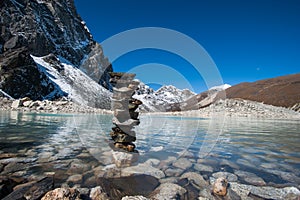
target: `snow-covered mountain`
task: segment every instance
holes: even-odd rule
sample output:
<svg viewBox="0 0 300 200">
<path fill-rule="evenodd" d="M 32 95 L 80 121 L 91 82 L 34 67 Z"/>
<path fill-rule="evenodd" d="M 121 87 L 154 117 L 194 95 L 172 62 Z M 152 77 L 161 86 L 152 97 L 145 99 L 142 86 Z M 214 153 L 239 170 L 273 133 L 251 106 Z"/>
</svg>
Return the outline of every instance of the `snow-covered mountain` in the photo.
<svg viewBox="0 0 300 200">
<path fill-rule="evenodd" d="M 110 109 L 111 99 L 112 93 L 107 90 L 93 80 L 86 74 L 79 69 L 74 66 L 66 60 L 62 58 L 57 58 L 53 55 L 49 55 L 51 56 L 39 57 L 31 56 L 38 66 L 39 71 L 49 77 L 48 79 L 44 80 L 43 84 L 47 85 L 52 84 L 55 86 L 53 91 L 44 98 L 49 99 L 53 99 L 54 96 L 66 96 L 74 102 L 83 105 L 100 108 Z M 52 60 L 51 64 L 48 60 Z"/>
<path fill-rule="evenodd" d="M 225 89 L 232 87 L 228 84 L 222 84 L 224 85 L 216 86 L 212 87 L 208 90 L 199 94 L 195 95 L 188 99 L 184 101 L 177 103 L 173 103 L 166 106 L 166 111 L 180 111 L 193 110 L 197 110 L 208 106 L 220 99 L 224 99 L 226 98 L 226 94 Z"/>
<path fill-rule="evenodd" d="M 88 77 L 111 91 L 112 88 L 109 82 L 109 76 L 108 72 L 112 71 L 112 67 L 108 60 L 104 55 L 101 46 L 93 40 L 92 36 L 81 17 L 77 14 L 73 0 L 0 0 L 0 22 L 1 26 L 0 43 L 0 89 L 14 98 L 29 97 L 34 100 L 48 98 L 56 98 L 63 95 L 69 95 L 69 92 L 58 92 L 59 90 L 65 91 L 65 87 L 58 82 L 53 81 L 49 73 L 44 73 L 38 62 L 38 57 L 43 57 L 43 66 L 52 66 L 52 63 L 63 62 L 55 66 L 60 70 L 59 66 L 63 66 L 65 72 L 69 69 L 62 60 L 67 60 L 69 66 L 80 69 L 88 75 Z M 97 88 L 86 91 L 86 94 L 81 96 L 86 101 L 94 97 L 94 92 L 101 92 Z M 82 76 L 74 77 L 68 77 L 71 72 L 60 77 L 61 80 L 66 79 L 65 83 L 71 80 L 75 83 L 80 83 L 81 79 L 76 79 Z M 104 92 L 100 94 L 104 98 L 108 98 L 109 92 Z M 59 57 L 59 62 L 55 59 Z"/>
<path fill-rule="evenodd" d="M 153 90 L 153 89 L 141 82 L 133 97 L 142 101 L 144 103 L 138 108 L 142 111 L 151 111 L 149 112 L 158 111 L 164 111 L 166 110 L 166 106 L 170 104 L 177 103 L 185 101 L 196 94 L 191 91 L 187 89 L 180 90 L 174 86 L 170 85 L 166 86 L 163 86 L 156 91 Z"/>
</svg>

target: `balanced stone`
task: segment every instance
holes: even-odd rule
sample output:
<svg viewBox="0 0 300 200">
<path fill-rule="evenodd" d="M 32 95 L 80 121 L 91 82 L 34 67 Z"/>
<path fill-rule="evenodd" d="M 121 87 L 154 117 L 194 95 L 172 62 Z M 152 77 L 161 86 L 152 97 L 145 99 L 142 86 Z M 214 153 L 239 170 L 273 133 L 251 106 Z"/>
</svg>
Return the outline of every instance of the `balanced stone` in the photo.
<svg viewBox="0 0 300 200">
<path fill-rule="evenodd" d="M 133 143 L 116 142 L 115 142 L 114 146 L 117 148 L 125 150 L 129 152 L 134 152 L 135 146 Z"/>
<path fill-rule="evenodd" d="M 131 81 L 135 78 L 135 74 L 124 73 L 120 72 L 113 72 L 109 73 L 111 77 L 110 79 L 110 83 L 115 87 L 119 82 L 120 80 L 124 80 Z"/>
<path fill-rule="evenodd" d="M 132 85 L 132 82 L 133 81 L 120 79 L 116 81 L 114 87 L 114 88 L 118 88 L 127 87 L 132 89 L 132 88 L 128 86 Z"/>
<path fill-rule="evenodd" d="M 114 112 L 114 116 L 119 120 L 117 121 L 123 122 L 131 118 L 131 116 L 128 110 L 115 109 Z"/>
<path fill-rule="evenodd" d="M 132 81 L 128 86 L 128 88 L 135 90 L 139 88 L 138 87 L 140 83 L 139 81 Z"/>
<path fill-rule="evenodd" d="M 114 88 L 113 98 L 116 99 L 120 100 L 121 99 L 128 98 L 126 99 L 132 98 L 130 97 L 134 94 L 134 90 L 126 87 L 121 87 L 123 88 Z"/>
<path fill-rule="evenodd" d="M 137 120 L 139 115 L 139 112 L 129 111 L 130 117 L 135 120 Z"/>
<path fill-rule="evenodd" d="M 138 107 L 138 106 L 142 104 L 143 103 L 139 100 L 135 99 L 130 99 L 129 101 L 129 105 L 128 106 L 130 111 L 135 111 Z"/>
<path fill-rule="evenodd" d="M 117 137 L 117 135 L 121 135 L 125 134 L 128 135 L 132 137 L 136 137 L 136 134 L 134 130 L 130 130 L 126 132 L 126 131 L 123 130 L 116 126 L 117 127 L 113 127 L 111 133 L 110 131 L 110 135 L 114 141 L 115 141 L 115 140 Z M 117 131 L 114 130 L 118 129 L 117 130 Z"/>
<path fill-rule="evenodd" d="M 128 108 L 129 102 L 129 100 L 127 99 L 118 99 L 118 100 L 113 98 L 112 101 L 112 108 L 113 110 L 120 109 Z"/>
<path fill-rule="evenodd" d="M 114 116 L 112 120 L 114 124 L 118 126 L 118 127 L 122 129 L 123 126 L 124 128 L 124 126 L 132 128 L 134 126 L 135 126 L 139 125 L 140 121 L 139 120 L 129 119 L 123 122 L 121 122 L 115 117 Z"/>
<path fill-rule="evenodd" d="M 129 135 L 125 133 L 118 133 L 116 134 L 115 132 L 111 132 L 110 134 L 112 138 L 115 142 L 122 143 L 130 143 L 135 141 L 136 139 L 136 137 Z"/>
</svg>

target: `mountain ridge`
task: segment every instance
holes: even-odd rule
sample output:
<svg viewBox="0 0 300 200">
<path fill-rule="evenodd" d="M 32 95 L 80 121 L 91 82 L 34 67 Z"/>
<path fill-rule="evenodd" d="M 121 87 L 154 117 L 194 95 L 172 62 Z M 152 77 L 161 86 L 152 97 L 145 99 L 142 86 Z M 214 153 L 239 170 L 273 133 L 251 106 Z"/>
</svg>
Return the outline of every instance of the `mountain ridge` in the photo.
<svg viewBox="0 0 300 200">
<path fill-rule="evenodd" d="M 165 111 L 165 107 L 169 104 L 182 102 L 195 95 L 196 94 L 188 89 L 179 89 L 172 85 L 165 85 L 156 90 L 156 91 L 148 86 L 141 82 L 133 97 L 142 101 L 144 103 L 138 108 L 142 111 L 151 111 L 149 112 L 158 111 Z"/>
<path fill-rule="evenodd" d="M 293 74 L 271 78 L 260 80 L 253 82 L 244 82 L 233 86 L 225 90 L 227 98 L 238 98 L 260 102 L 271 105 L 285 107 L 291 107 L 300 102 L 300 73 L 296 74 Z"/>
<path fill-rule="evenodd" d="M 300 110 L 300 73 L 298 74 L 294 74 L 265 79 L 252 82 L 245 82 L 226 88 L 226 84 L 221 87 L 217 86 L 210 89 L 201 93 L 197 94 L 193 96 L 187 100 L 182 102 L 178 102 L 165 105 L 166 109 L 164 110 L 173 112 L 176 111 L 199 110 L 199 109 L 207 107 L 216 102 L 220 100 L 229 99 L 241 99 L 264 103 L 270 105 L 282 107 L 291 108 L 294 110 Z"/>
</svg>

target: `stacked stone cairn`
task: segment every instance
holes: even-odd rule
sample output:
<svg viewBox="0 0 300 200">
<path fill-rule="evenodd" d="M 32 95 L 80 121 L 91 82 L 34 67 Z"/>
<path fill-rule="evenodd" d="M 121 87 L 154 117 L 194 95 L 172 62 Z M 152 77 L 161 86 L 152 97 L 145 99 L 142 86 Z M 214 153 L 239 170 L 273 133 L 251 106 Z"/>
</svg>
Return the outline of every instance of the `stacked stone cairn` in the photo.
<svg viewBox="0 0 300 200">
<path fill-rule="evenodd" d="M 111 72 L 110 75 L 111 76 L 110 81 L 113 86 L 112 108 L 114 112 L 113 123 L 115 125 L 112 129 L 112 132 L 109 134 L 114 142 L 114 147 L 125 150 L 129 152 L 135 152 L 135 146 L 133 142 L 136 140 L 136 134 L 134 130 L 135 126 L 139 125 L 140 122 L 138 118 L 139 114 L 136 110 L 138 106 L 142 104 L 142 102 L 132 97 L 140 82 L 134 79 L 136 74 L 125 73 L 119 72 Z"/>
</svg>

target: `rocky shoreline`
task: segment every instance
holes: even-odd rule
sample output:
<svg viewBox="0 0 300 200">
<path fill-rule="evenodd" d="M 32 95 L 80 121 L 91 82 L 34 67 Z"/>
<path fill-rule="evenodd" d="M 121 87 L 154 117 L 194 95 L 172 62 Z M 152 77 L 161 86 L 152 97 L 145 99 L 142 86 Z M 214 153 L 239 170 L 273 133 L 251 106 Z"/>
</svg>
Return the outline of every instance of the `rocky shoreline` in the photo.
<svg viewBox="0 0 300 200">
<path fill-rule="evenodd" d="M 79 105 L 73 102 L 63 98 L 60 100 L 51 101 L 47 100 L 39 101 L 40 100 L 34 101 L 33 101 L 26 97 L 21 99 L 13 100 L 10 99 L 6 97 L 0 97 L 0 110 L 11 111 L 29 112 L 48 113 L 89 113 L 108 114 L 112 114 L 112 111 L 103 109 L 101 109 L 90 107 L 83 105 Z"/>
<path fill-rule="evenodd" d="M 191 199 L 208 200 L 261 200 L 265 199 L 292 200 L 298 200 L 300 197 L 300 186 L 292 183 L 286 184 L 277 184 L 266 181 L 257 175 L 253 173 L 241 170 L 236 164 L 225 160 L 223 161 L 223 166 L 230 166 L 233 172 L 219 171 L 215 172 L 212 166 L 214 161 L 209 159 L 205 160 L 195 160 L 187 153 L 178 159 L 171 156 L 164 160 L 160 160 L 152 158 L 138 164 L 121 168 L 112 163 L 99 163 L 94 160 L 87 161 L 91 155 L 84 149 L 78 150 L 76 154 L 78 154 L 76 159 L 55 158 L 56 155 L 43 155 L 44 157 L 35 158 L 33 150 L 29 155 L 29 150 L 21 155 L 20 153 L 0 153 L 0 198 L 4 200 L 33 199 L 52 200 L 58 199 L 71 200 L 113 200 L 117 199 L 128 200 L 143 200 L 180 199 L 187 200 Z M 44 169 L 44 173 L 32 173 L 31 171 L 39 167 Z M 296 182 L 298 177 L 288 176 L 287 172 L 282 176 Z M 220 180 L 225 184 L 217 185 Z M 223 191 L 223 193 L 218 193 L 218 191 Z"/>
<path fill-rule="evenodd" d="M 220 100 L 209 106 L 201 109 L 197 110 L 174 112 L 153 112 L 141 113 L 141 115 L 145 114 L 154 115 L 165 115 L 178 116 L 197 117 L 210 118 L 215 116 L 228 117 L 239 117 L 258 118 L 281 119 L 300 119 L 300 112 L 294 111 L 294 110 L 282 107 L 278 107 L 261 103 L 247 100 L 239 99 L 227 99 L 225 100 Z M 0 97 L 0 110 L 12 111 L 31 112 L 56 113 L 88 113 L 109 114 L 113 114 L 113 111 L 109 110 L 94 108 L 83 105 L 79 105 L 66 99 L 64 99 L 53 101 L 43 100 L 45 101 L 33 101 L 25 97 L 25 98 L 17 100 L 12 100 L 6 97 Z"/>
<path fill-rule="evenodd" d="M 274 106 L 252 101 L 240 99 L 226 99 L 224 100 L 220 100 L 209 106 L 198 110 L 185 111 L 175 112 L 156 112 L 150 114 L 157 115 L 164 115 L 181 116 L 194 117 L 209 118 L 218 116 L 221 117 L 241 117 L 256 118 L 279 119 L 300 119 L 300 112 L 295 111 L 287 108 Z"/>
</svg>

